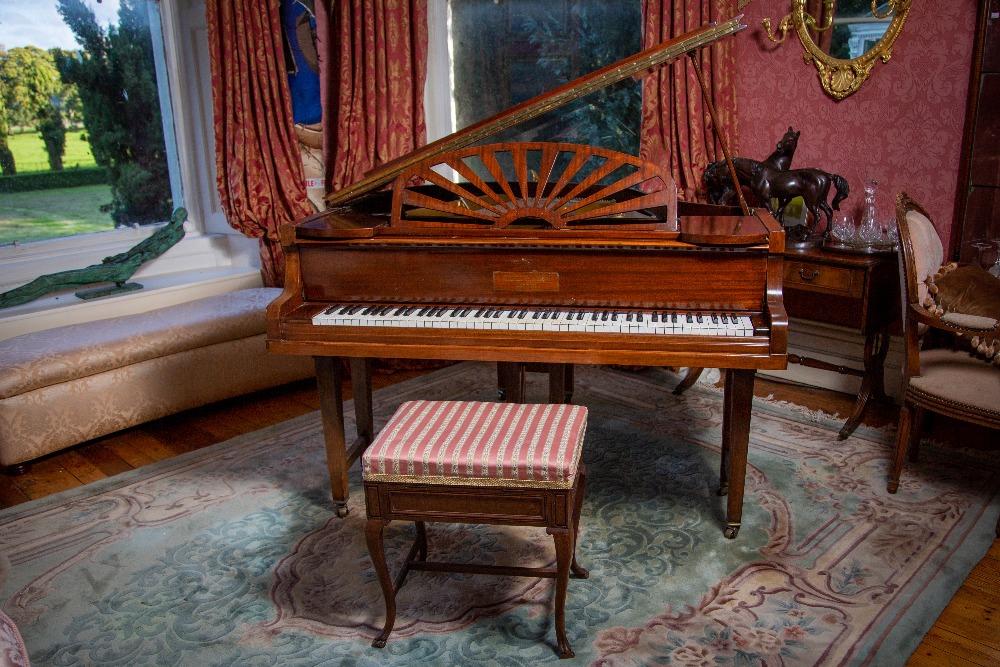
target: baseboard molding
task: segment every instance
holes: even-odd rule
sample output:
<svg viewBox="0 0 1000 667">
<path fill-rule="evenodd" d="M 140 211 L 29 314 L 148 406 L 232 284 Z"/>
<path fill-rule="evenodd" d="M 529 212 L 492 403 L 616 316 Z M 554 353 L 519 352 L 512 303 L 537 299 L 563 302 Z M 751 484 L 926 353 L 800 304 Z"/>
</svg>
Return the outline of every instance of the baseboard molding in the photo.
<svg viewBox="0 0 1000 667">
<path fill-rule="evenodd" d="M 821 360 L 831 364 L 840 365 L 863 370 L 865 338 L 855 330 L 804 320 L 791 319 L 789 329 L 789 353 Z M 850 394 L 858 394 L 862 378 L 852 375 L 813 368 L 797 364 L 789 364 L 787 370 L 782 371 L 760 370 L 759 374 L 787 381 L 791 381 Z M 902 338 L 892 336 L 884 366 L 885 392 L 898 402 L 900 394 L 903 354 Z"/>
</svg>

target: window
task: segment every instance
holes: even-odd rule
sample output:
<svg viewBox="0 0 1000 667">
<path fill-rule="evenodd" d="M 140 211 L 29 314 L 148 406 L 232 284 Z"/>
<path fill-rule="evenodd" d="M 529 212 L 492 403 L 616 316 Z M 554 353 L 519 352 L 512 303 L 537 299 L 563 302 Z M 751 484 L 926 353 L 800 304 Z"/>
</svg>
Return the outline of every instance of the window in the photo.
<svg viewBox="0 0 1000 667">
<path fill-rule="evenodd" d="M 141 0 L 113 0 L 93 5 L 75 0 L 14 0 L 6 3 L 0 26 L 0 79 L 8 122 L 0 124 L 0 145 L 5 185 L 0 194 L 0 243 L 26 242 L 165 221 L 181 197 L 173 135 L 166 71 L 156 64 L 164 62 L 158 3 Z"/>
<path fill-rule="evenodd" d="M 639 1 L 612 3 L 596 0 L 431 0 L 429 24 L 431 46 L 427 103 L 429 139 L 437 138 L 512 107 L 535 96 L 641 50 L 641 11 Z M 504 141 L 562 141 L 592 145 L 638 154 L 642 90 L 638 81 L 627 80 L 555 110 L 488 139 L 489 143 Z M 447 44 L 449 49 L 434 50 L 440 44 Z M 443 99 L 442 90 L 448 91 L 449 99 Z"/>
<path fill-rule="evenodd" d="M 146 11 L 152 40 L 159 109 L 164 113 L 163 140 L 168 149 L 169 190 L 174 207 L 182 205 L 189 211 L 185 238 L 162 256 L 142 266 L 134 277 L 145 289 L 119 296 L 83 301 L 73 298 L 72 292 L 44 297 L 27 304 L 0 310 L 0 338 L 49 327 L 144 310 L 229 291 L 260 285 L 257 239 L 246 238 L 228 225 L 215 185 L 212 96 L 205 5 L 204 0 L 128 0 Z M 160 227 L 156 224 L 112 228 L 108 231 L 0 246 L 0 293 L 24 284 L 41 275 L 82 268 L 131 248 Z M 50 32 L 63 24 L 58 14 L 46 23 L 44 7 L 56 5 L 54 0 L 0 0 L 0 42 L 11 48 L 7 35 L 27 31 L 27 25 L 16 20 L 39 19 Z M 81 0 L 83 4 L 116 18 L 121 0 Z"/>
</svg>

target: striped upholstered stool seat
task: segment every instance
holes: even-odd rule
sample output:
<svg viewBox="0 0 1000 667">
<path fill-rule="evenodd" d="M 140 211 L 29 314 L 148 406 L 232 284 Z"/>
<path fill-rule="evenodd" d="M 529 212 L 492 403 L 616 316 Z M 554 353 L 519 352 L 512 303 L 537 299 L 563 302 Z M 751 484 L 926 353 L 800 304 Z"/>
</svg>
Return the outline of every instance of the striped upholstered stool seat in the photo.
<svg viewBox="0 0 1000 667">
<path fill-rule="evenodd" d="M 575 546 L 586 473 L 581 458 L 587 415 L 585 407 L 561 404 L 547 405 L 449 401 L 413 401 L 402 404 L 362 457 L 367 515 L 366 534 L 369 551 L 383 590 L 387 621 L 372 646 L 383 647 L 395 621 L 395 595 L 410 569 L 556 578 L 555 625 L 560 658 L 574 656 L 565 631 L 565 602 L 570 571 L 584 579 L 588 573 L 575 562 Z M 427 560 L 426 521 L 545 527 L 555 540 L 556 568 L 530 568 L 446 563 Z M 393 583 L 384 554 L 383 528 L 396 519 L 416 522 L 417 539 Z"/>
</svg>

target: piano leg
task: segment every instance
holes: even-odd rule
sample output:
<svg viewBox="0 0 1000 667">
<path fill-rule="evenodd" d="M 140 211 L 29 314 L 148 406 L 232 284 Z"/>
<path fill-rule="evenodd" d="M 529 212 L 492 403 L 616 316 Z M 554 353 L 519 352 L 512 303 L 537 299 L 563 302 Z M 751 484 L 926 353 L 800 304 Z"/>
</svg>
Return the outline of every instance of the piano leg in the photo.
<svg viewBox="0 0 1000 667">
<path fill-rule="evenodd" d="M 371 373 L 371 360 L 367 358 L 351 358 L 350 363 L 352 388 L 355 411 L 357 434 L 364 442 L 366 448 L 374 439 Z"/>
<path fill-rule="evenodd" d="M 325 446 L 333 500 L 336 506 L 337 515 L 344 518 L 347 514 L 348 486 L 348 470 L 374 437 L 371 404 L 370 364 L 367 359 L 350 359 L 358 437 L 348 448 L 345 436 L 342 387 L 344 379 L 344 368 L 341 358 L 317 356 L 314 360 L 316 371 Z"/>
<path fill-rule="evenodd" d="M 497 362 L 498 398 L 502 402 L 518 403 L 522 402 L 524 391 L 524 373 L 523 364 L 516 362 Z"/>
<path fill-rule="evenodd" d="M 746 370 L 726 369 L 720 472 L 720 486 L 719 495 L 727 495 L 727 508 L 726 525 L 724 532 L 726 538 L 733 539 L 737 536 L 741 525 L 742 511 L 748 454 L 748 446 L 755 373 L 754 369 Z"/>
<path fill-rule="evenodd" d="M 525 372 L 546 372 L 549 376 L 548 402 L 554 404 L 571 403 L 574 386 L 574 368 L 573 364 L 543 363 L 528 364 L 517 362 L 497 362 L 498 397 L 500 401 L 518 403 L 523 402 L 525 391 Z"/>
</svg>

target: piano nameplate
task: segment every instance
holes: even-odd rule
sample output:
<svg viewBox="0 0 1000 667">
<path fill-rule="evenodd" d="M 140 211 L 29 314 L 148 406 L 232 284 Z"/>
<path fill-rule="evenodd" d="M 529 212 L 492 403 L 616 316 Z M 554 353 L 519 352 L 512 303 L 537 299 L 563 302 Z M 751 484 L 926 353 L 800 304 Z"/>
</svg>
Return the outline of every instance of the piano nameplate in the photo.
<svg viewBox="0 0 1000 667">
<path fill-rule="evenodd" d="M 535 271 L 525 272 L 493 271 L 493 286 L 496 291 L 517 292 L 558 292 L 560 288 L 558 272 L 543 272 Z"/>
</svg>

